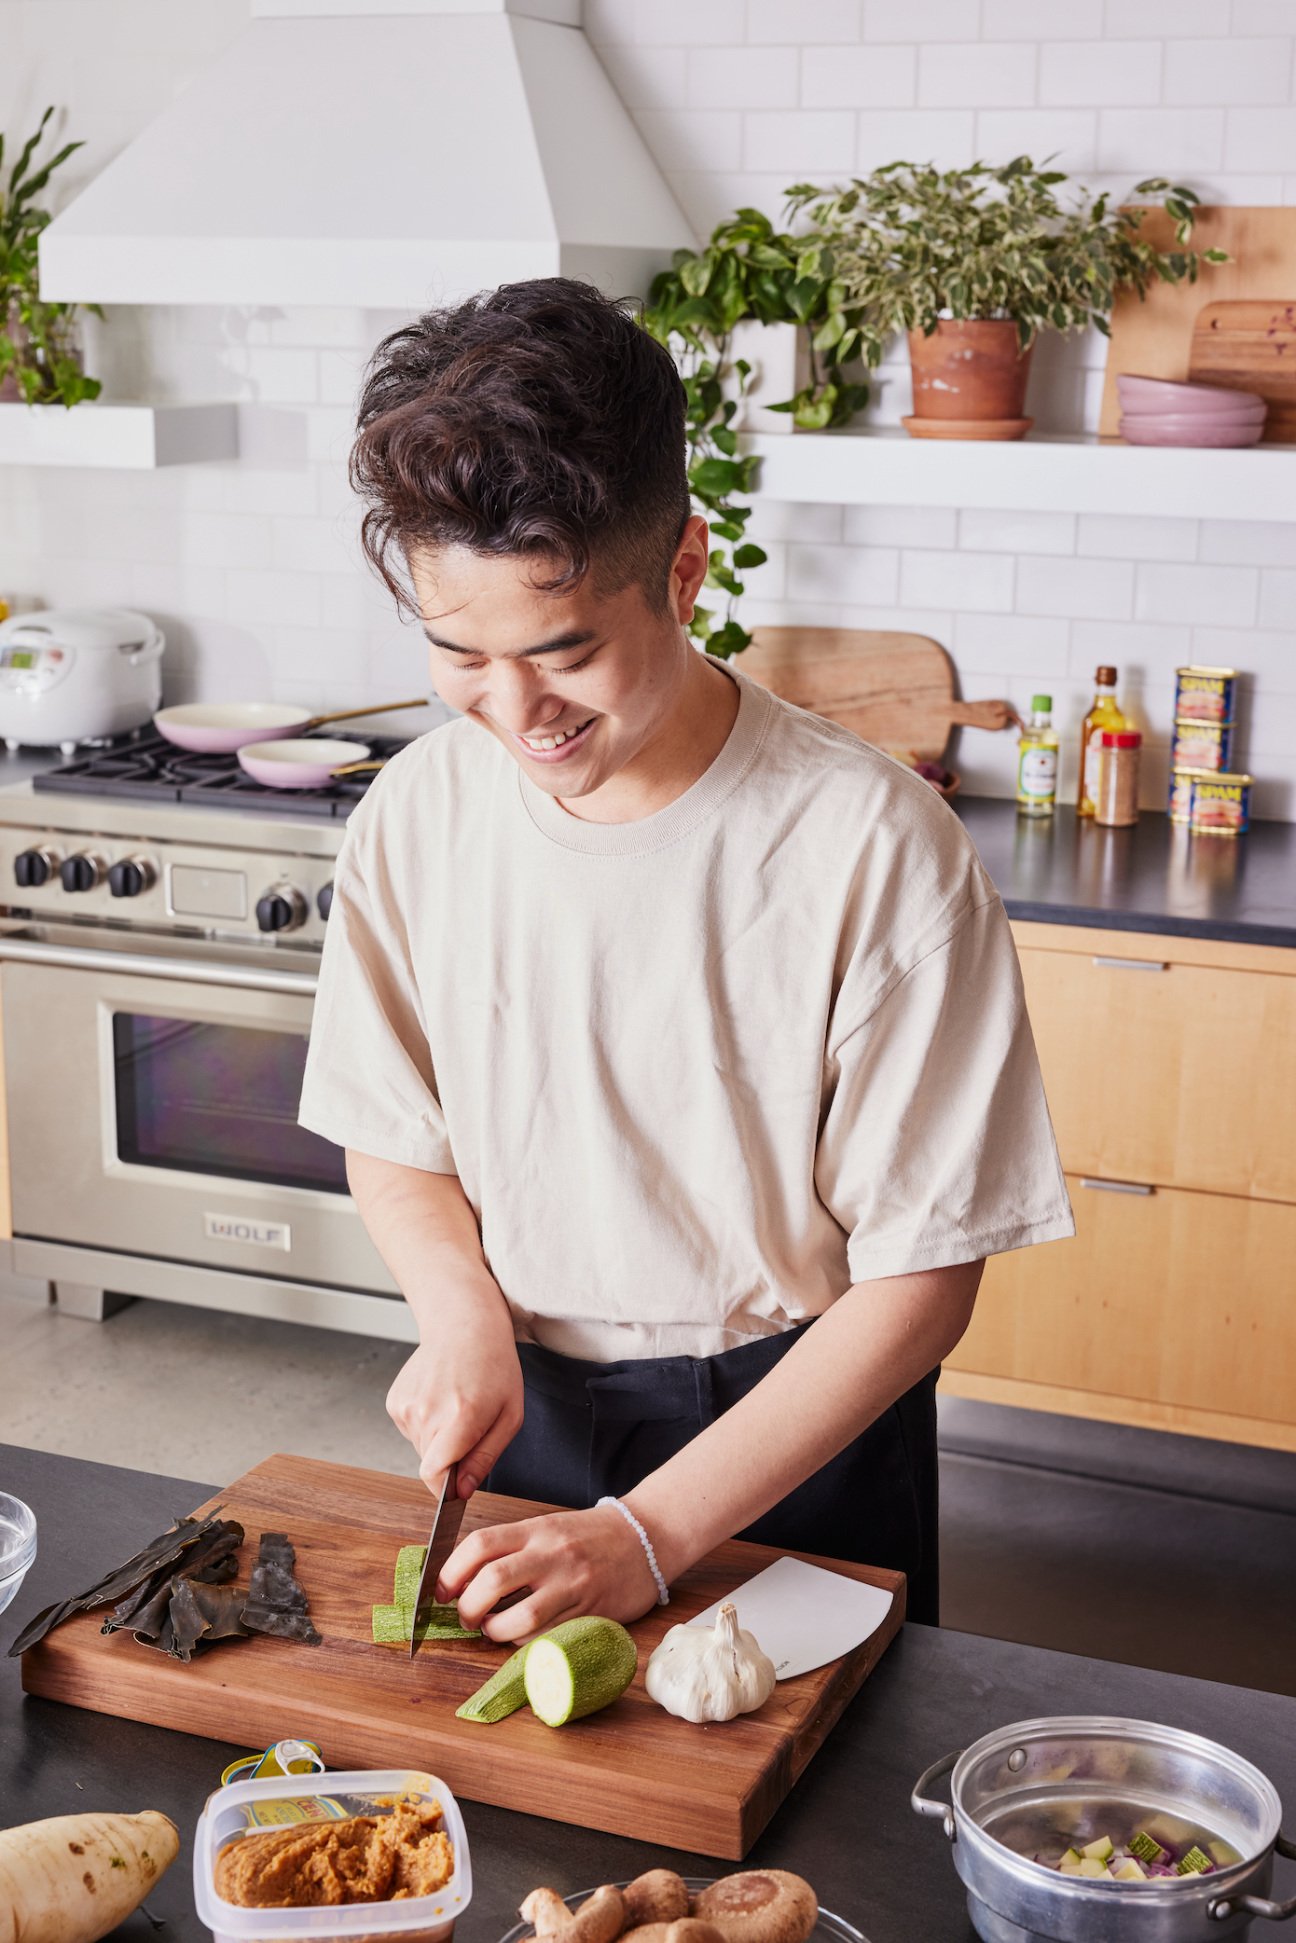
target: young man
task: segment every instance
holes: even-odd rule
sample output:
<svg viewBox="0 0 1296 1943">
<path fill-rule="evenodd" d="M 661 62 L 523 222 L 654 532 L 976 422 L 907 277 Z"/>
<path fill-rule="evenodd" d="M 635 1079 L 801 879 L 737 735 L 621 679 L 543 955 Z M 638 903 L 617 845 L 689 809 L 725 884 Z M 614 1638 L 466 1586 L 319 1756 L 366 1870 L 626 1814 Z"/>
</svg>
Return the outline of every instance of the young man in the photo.
<svg viewBox="0 0 1296 1943">
<path fill-rule="evenodd" d="M 581 1612 L 636 1618 L 680 1572 L 729 1534 L 906 1570 L 911 1617 L 937 1622 L 935 1375 L 968 1324 L 985 1255 L 1072 1232 L 1006 917 L 959 822 L 926 783 L 878 751 L 695 651 L 683 630 L 707 570 L 707 527 L 688 509 L 682 389 L 669 357 L 623 311 L 580 283 L 550 280 L 509 287 L 396 332 L 377 352 L 362 402 L 352 476 L 366 499 L 365 547 L 398 599 L 418 603 L 439 695 L 463 716 L 393 760 L 351 820 L 338 868 L 301 1112 L 302 1123 L 346 1148 L 353 1197 L 418 1321 L 421 1339 L 387 1400 L 431 1485 L 456 1461 L 461 1496 L 480 1485 L 573 1509 L 469 1536 L 447 1562 L 439 1592 L 496 1640 L 517 1639 Z"/>
</svg>

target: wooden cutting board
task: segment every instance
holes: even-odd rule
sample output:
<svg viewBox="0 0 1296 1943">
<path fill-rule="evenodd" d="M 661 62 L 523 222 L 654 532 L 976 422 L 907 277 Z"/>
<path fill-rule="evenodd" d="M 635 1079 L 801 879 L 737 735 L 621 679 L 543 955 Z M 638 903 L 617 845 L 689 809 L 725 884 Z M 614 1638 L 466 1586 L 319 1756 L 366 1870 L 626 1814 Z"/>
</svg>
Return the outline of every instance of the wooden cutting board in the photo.
<svg viewBox="0 0 1296 1943">
<path fill-rule="evenodd" d="M 946 651 L 931 638 L 909 633 L 815 627 L 760 627 L 735 665 L 787 701 L 843 725 L 874 746 L 911 753 L 919 760 L 942 762 L 953 725 L 970 725 L 998 731 L 1016 719 L 1008 703 L 1000 701 L 965 703 L 955 699 L 956 671 Z"/>
<path fill-rule="evenodd" d="M 297 1571 L 324 1643 L 314 1648 L 260 1637 L 214 1647 L 185 1667 L 124 1634 L 102 1635 L 102 1612 L 78 1615 L 22 1657 L 25 1691 L 105 1713 L 258 1749 L 286 1736 L 314 1738 L 332 1769 L 412 1766 L 433 1772 L 457 1795 L 560 1821 L 735 1861 L 744 1856 L 900 1627 L 906 1602 L 904 1574 L 818 1558 L 814 1562 L 893 1593 L 891 1611 L 879 1632 L 841 1661 L 782 1683 L 760 1711 L 720 1725 L 697 1726 L 667 1715 L 644 1691 L 642 1669 L 668 1627 L 687 1620 L 782 1555 L 771 1548 L 729 1540 L 681 1578 L 670 1603 L 633 1625 L 640 1669 L 631 1688 L 608 1709 L 556 1731 L 525 1710 L 489 1727 L 457 1720 L 454 1711 L 504 1660 L 504 1650 L 479 1641 L 427 1643 L 412 1663 L 404 1651 L 371 1644 L 371 1607 L 389 1601 L 399 1546 L 426 1542 L 432 1501 L 420 1481 L 280 1455 L 269 1458 L 198 1510 L 223 1509 L 248 1531 L 241 1557 L 243 1580 L 262 1530 L 285 1530 L 297 1551 Z M 467 1510 L 463 1531 L 550 1511 L 554 1508 L 478 1492 Z M 120 1549 L 124 1557 L 154 1533 L 122 1531 Z"/>
<path fill-rule="evenodd" d="M 1192 370 L 1200 321 L 1219 305 L 1260 304 L 1269 314 L 1296 300 L 1296 208 L 1202 206 L 1190 245 L 1194 248 L 1220 247 L 1230 254 L 1228 264 L 1202 267 L 1197 284 L 1153 285 L 1142 302 L 1133 292 L 1122 292 L 1114 303 L 1099 432 L 1102 437 L 1117 438 L 1120 409 L 1115 380 L 1119 373 L 1138 374 L 1181 381 L 1204 374 Z M 1162 210 L 1148 210 L 1140 232 L 1162 250 L 1175 248 L 1172 223 Z M 1266 424 L 1265 440 L 1275 440 L 1273 422 Z M 1228 378 L 1211 376 L 1207 382 L 1229 383 Z"/>
<path fill-rule="evenodd" d="M 1199 313 L 1191 337 L 1188 379 L 1264 396 L 1269 402 L 1261 443 L 1296 443 L 1296 298 L 1292 301 L 1235 301 L 1210 304 Z"/>
</svg>

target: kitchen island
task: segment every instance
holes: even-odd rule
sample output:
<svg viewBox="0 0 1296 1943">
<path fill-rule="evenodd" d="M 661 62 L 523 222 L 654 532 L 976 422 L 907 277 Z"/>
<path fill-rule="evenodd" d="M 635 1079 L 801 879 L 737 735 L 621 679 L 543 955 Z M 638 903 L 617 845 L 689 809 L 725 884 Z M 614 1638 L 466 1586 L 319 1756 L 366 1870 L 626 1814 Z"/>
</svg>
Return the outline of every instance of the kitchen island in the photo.
<svg viewBox="0 0 1296 1943">
<path fill-rule="evenodd" d="M 1161 1721 L 1221 1740 L 1268 1773 L 1296 1821 L 1296 1700 L 907 1624 L 742 1865 L 788 1867 L 810 1880 L 823 1904 L 862 1930 L 871 1943 L 966 1943 L 971 1935 L 961 1889 L 938 1824 L 919 1821 L 907 1807 L 912 1784 L 926 1764 L 1003 1723 L 1044 1714 L 1102 1712 Z M 0 1716 L 0 1815 L 3 1825 L 86 1809 L 162 1809 L 181 1829 L 181 1855 L 147 1902 L 167 1927 L 156 1934 L 139 1912 L 113 1936 L 124 1943 L 200 1943 L 207 1936 L 194 1911 L 190 1875 L 194 1824 L 227 1762 L 246 1750 L 21 1696 L 18 1663 L 5 1659 Z M 0 1486 L 27 1501 L 38 1518 L 39 1557 L 4 1620 L 5 1647 L 35 1611 L 119 1561 L 123 1551 L 212 1495 L 212 1486 L 0 1446 Z M 543 1883 L 567 1893 L 665 1864 L 689 1875 L 715 1876 L 729 1865 L 464 1801 L 474 1876 L 474 1900 L 459 1925 L 457 1943 L 498 1943 L 527 1890 Z M 1278 1861 L 1274 1895 L 1296 1893 L 1296 1864 Z"/>
</svg>

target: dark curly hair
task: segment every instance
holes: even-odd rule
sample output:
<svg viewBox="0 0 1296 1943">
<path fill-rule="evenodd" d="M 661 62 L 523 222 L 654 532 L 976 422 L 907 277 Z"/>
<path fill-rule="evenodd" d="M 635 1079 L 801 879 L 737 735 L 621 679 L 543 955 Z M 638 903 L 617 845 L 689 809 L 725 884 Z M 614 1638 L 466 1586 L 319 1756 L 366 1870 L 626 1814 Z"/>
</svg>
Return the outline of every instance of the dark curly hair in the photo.
<svg viewBox="0 0 1296 1943">
<path fill-rule="evenodd" d="M 665 608 L 671 567 L 689 511 L 683 386 L 669 354 L 640 327 L 627 307 L 582 282 L 554 277 L 504 286 L 452 308 L 432 311 L 383 340 L 370 362 L 360 404 L 349 476 L 368 506 L 362 524 L 363 549 L 404 611 L 416 611 L 405 571 L 411 549 L 461 546 L 482 554 L 536 556 L 536 586 L 555 592 L 572 590 L 594 569 L 598 583 L 614 590 L 638 582 L 654 612 Z"/>
</svg>

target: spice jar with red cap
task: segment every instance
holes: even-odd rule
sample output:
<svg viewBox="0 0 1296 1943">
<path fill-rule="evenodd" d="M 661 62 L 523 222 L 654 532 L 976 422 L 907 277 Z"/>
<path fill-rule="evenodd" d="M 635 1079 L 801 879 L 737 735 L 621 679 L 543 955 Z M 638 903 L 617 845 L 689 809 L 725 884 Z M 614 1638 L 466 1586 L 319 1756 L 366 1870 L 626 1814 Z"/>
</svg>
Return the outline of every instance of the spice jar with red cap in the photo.
<svg viewBox="0 0 1296 1943">
<path fill-rule="evenodd" d="M 1136 824 L 1138 820 L 1139 772 L 1142 736 L 1139 732 L 1131 730 L 1103 730 L 1101 740 L 1095 819 L 1098 824 L 1109 827 L 1122 827 Z"/>
</svg>

